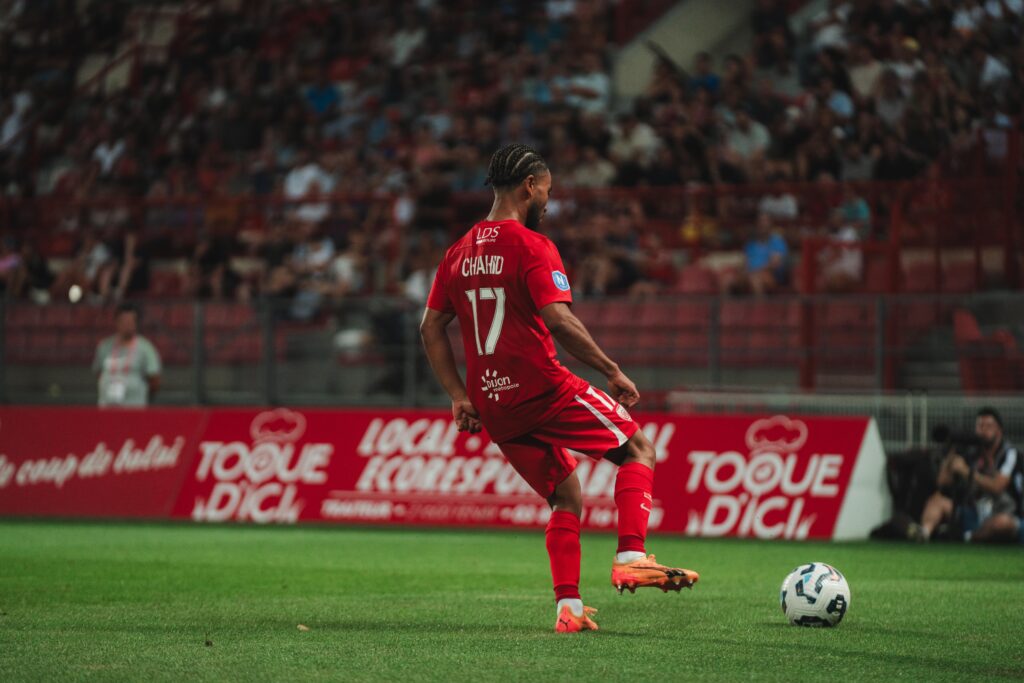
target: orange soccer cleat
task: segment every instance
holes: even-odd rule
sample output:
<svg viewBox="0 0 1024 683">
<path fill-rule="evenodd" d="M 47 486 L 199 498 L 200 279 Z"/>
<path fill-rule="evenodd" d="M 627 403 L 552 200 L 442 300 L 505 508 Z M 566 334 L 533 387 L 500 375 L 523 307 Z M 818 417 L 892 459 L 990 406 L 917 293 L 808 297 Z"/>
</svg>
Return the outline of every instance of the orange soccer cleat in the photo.
<svg viewBox="0 0 1024 683">
<path fill-rule="evenodd" d="M 555 627 L 555 632 L 560 633 L 569 633 L 578 632 L 586 630 L 599 630 L 598 625 L 589 617 L 598 611 L 594 608 L 584 606 L 584 612 L 582 616 L 576 616 L 568 605 L 565 605 L 560 612 Z"/>
<path fill-rule="evenodd" d="M 633 594 L 638 587 L 660 587 L 665 593 L 670 590 L 679 591 L 684 587 L 691 588 L 699 579 L 699 574 L 692 570 L 668 567 L 655 562 L 655 555 L 651 555 L 626 563 L 613 562 L 611 577 L 611 584 L 621 593 L 627 589 Z"/>
</svg>

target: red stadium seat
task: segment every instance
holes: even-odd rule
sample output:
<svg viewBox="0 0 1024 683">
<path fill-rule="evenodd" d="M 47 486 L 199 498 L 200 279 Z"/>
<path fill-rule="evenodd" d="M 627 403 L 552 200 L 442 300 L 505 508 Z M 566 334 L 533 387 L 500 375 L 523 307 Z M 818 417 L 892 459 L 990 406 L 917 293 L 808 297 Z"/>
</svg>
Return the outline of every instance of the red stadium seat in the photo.
<svg viewBox="0 0 1024 683">
<path fill-rule="evenodd" d="M 574 302 L 572 306 L 573 313 L 581 320 L 588 329 L 601 326 L 601 317 L 602 305 L 601 301 L 587 300 Z"/>
<path fill-rule="evenodd" d="M 702 266 L 692 265 L 685 268 L 681 271 L 674 287 L 675 292 L 687 294 L 699 294 L 710 295 L 717 294 L 719 290 L 718 279 L 714 271 Z"/>
<path fill-rule="evenodd" d="M 17 303 L 6 307 L 6 325 L 8 329 L 23 328 L 33 326 L 39 323 L 42 319 L 43 312 L 43 307 Z"/>
<path fill-rule="evenodd" d="M 890 275 L 888 259 L 883 257 L 874 257 L 866 256 L 863 275 L 863 284 L 860 291 L 873 294 L 884 293 L 890 291 L 889 282 Z M 892 283 L 894 289 L 898 289 L 900 282 Z"/>
<path fill-rule="evenodd" d="M 905 290 L 909 292 L 935 292 L 939 290 L 939 285 L 938 272 L 934 264 L 930 261 L 918 261 L 907 266 L 904 271 L 904 276 Z"/>
<path fill-rule="evenodd" d="M 48 326 L 69 326 L 73 324 L 73 307 L 69 305 L 59 304 L 55 304 L 46 306 L 42 308 L 43 314 L 41 324 Z M 88 311 L 93 309 L 83 307 L 78 310 Z"/>
<path fill-rule="evenodd" d="M 975 316 L 968 309 L 958 309 L 953 312 L 954 335 L 957 345 L 979 340 L 983 337 Z"/>
<path fill-rule="evenodd" d="M 942 274 L 942 291 L 956 293 L 969 293 L 978 290 L 978 284 L 976 276 L 975 265 L 972 261 L 962 260 L 944 264 Z"/>
</svg>

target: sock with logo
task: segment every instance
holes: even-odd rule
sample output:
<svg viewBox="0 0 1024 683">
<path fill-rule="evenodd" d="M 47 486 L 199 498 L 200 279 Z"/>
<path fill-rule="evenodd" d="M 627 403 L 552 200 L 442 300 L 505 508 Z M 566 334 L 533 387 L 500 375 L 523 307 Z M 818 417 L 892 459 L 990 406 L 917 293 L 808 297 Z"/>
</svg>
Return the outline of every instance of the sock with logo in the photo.
<svg viewBox="0 0 1024 683">
<path fill-rule="evenodd" d="M 640 462 L 626 464 L 620 467 L 616 478 L 614 498 L 618 511 L 618 558 L 629 552 L 644 553 L 648 522 L 652 504 L 653 470 Z"/>
<path fill-rule="evenodd" d="M 549 557 L 556 601 L 580 599 L 579 587 L 581 554 L 580 537 L 580 519 L 570 512 L 559 510 L 553 512 L 545 530 L 546 545 Z"/>
</svg>

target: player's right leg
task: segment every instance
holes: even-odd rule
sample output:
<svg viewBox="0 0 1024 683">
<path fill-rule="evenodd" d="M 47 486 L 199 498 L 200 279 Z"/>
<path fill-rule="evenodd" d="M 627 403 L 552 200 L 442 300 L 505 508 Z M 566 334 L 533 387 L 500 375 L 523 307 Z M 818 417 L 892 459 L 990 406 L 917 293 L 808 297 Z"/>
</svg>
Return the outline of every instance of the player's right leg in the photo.
<svg viewBox="0 0 1024 683">
<path fill-rule="evenodd" d="M 641 429 L 637 430 L 618 452 L 609 454 L 609 459 L 621 463 L 615 486 L 615 502 L 618 509 L 618 549 L 612 565 L 611 583 L 620 593 L 625 590 L 633 592 L 639 587 L 656 587 L 666 591 L 692 587 L 699 579 L 698 573 L 692 570 L 666 566 L 655 562 L 655 555 L 647 555 L 645 546 L 649 517 L 651 512 L 655 455 L 655 449 Z"/>
</svg>

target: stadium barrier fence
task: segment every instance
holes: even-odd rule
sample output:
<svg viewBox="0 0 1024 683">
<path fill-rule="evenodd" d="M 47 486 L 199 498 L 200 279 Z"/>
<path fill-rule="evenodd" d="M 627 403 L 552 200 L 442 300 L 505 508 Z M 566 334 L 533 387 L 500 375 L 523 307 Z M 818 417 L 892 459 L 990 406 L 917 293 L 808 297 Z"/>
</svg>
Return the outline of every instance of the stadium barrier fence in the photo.
<svg viewBox="0 0 1024 683">
<path fill-rule="evenodd" d="M 119 409 L 0 407 L 0 516 L 134 518 L 293 524 L 299 522 L 542 528 L 551 513 L 546 503 L 525 483 L 486 436 L 457 432 L 449 412 L 416 410 L 222 409 Z M 635 417 L 657 449 L 658 465 L 650 522 L 651 530 L 692 535 L 796 539 L 861 539 L 890 515 L 882 446 L 874 421 L 865 417 L 774 415 L 691 416 L 650 413 Z M 582 457 L 577 469 L 587 502 L 582 522 L 590 530 L 614 530 L 617 521 L 614 501 L 615 465 Z"/>
<path fill-rule="evenodd" d="M 645 410 L 665 409 L 667 393 L 680 388 L 722 389 L 740 386 L 750 390 L 799 390 L 813 386 L 821 393 L 891 393 L 898 390 L 1013 396 L 1024 389 L 1024 358 L 1015 342 L 1024 330 L 1024 293 L 923 294 L 829 296 L 782 295 L 760 299 L 677 294 L 642 300 L 582 298 L 573 307 L 598 341 L 645 392 Z M 438 406 L 445 402 L 423 356 L 417 330 L 422 304 L 398 297 L 366 297 L 325 305 L 302 320 L 295 317 L 296 301 L 208 302 L 156 299 L 142 302 L 141 330 L 163 355 L 164 373 L 159 403 L 175 405 L 323 405 Z M 96 399 L 96 379 L 90 368 L 97 342 L 113 331 L 113 309 L 97 305 L 0 303 L 0 402 L 42 404 L 93 404 Z M 596 384 L 601 378 L 562 353 L 570 368 Z M 463 348 L 457 322 L 450 329 L 457 360 L 462 361 Z M 981 327 L 978 320 L 1002 320 L 1001 328 Z"/>
</svg>

